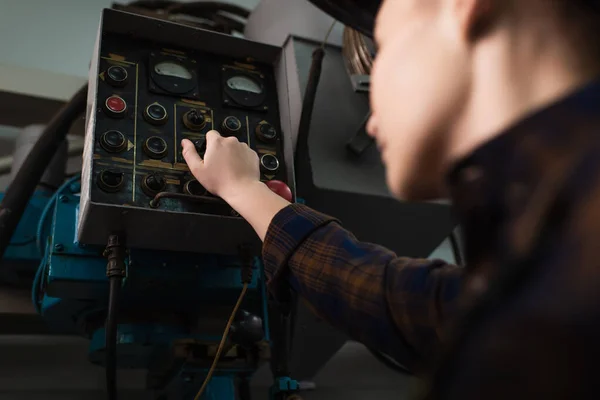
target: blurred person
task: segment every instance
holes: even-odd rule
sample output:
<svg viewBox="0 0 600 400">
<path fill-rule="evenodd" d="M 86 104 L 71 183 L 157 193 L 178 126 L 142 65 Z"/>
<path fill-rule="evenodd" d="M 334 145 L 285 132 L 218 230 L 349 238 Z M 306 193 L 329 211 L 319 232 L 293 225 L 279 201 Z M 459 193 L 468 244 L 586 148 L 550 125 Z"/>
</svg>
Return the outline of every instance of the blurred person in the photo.
<svg viewBox="0 0 600 400">
<path fill-rule="evenodd" d="M 426 396 L 432 399 L 571 399 L 598 398 L 599 382 L 593 370 L 600 347 L 600 257 L 596 241 L 600 234 L 600 0 L 383 0 L 374 31 L 378 49 L 371 80 L 372 117 L 367 129 L 377 141 L 385 164 L 388 187 L 399 200 L 420 201 L 450 197 L 465 235 L 466 269 L 437 260 L 403 258 L 380 246 L 359 241 L 335 219 L 299 204 L 290 204 L 260 183 L 258 156 L 245 144 L 210 131 L 204 161 L 199 157 L 190 141 L 183 140 L 184 156 L 194 176 L 212 193 L 223 198 L 252 225 L 263 242 L 263 260 L 273 295 L 289 283 L 318 314 L 351 337 L 404 363 L 426 377 Z"/>
</svg>

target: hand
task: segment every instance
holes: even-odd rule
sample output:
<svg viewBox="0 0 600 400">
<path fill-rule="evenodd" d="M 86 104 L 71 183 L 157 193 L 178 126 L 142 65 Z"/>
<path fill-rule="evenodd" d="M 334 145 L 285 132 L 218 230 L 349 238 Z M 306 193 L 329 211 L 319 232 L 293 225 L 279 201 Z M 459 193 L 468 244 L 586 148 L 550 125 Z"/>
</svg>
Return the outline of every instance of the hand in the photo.
<svg viewBox="0 0 600 400">
<path fill-rule="evenodd" d="M 242 143 L 235 137 L 222 137 L 217 131 L 213 130 L 206 133 L 206 149 L 204 160 L 199 156 L 192 142 L 186 139 L 182 140 L 183 155 L 193 175 L 208 191 L 230 203 L 236 197 L 243 195 L 247 188 L 253 186 L 260 181 L 259 159 L 257 153 L 250 149 L 246 143 Z"/>
</svg>

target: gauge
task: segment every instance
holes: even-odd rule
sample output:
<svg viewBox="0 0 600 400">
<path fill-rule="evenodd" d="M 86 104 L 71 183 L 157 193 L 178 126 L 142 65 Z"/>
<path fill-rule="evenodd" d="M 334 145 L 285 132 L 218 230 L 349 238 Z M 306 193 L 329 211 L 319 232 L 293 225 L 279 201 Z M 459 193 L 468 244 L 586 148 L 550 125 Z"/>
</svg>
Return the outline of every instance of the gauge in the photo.
<svg viewBox="0 0 600 400">
<path fill-rule="evenodd" d="M 227 80 L 227 86 L 234 90 L 245 91 L 257 94 L 261 94 L 262 90 L 261 86 L 254 80 L 248 77 L 239 75 L 241 76 L 236 76 L 232 77 Z"/>
<path fill-rule="evenodd" d="M 154 70 L 158 75 L 165 76 L 173 77 L 187 80 L 191 80 L 193 76 L 191 72 L 187 68 L 180 64 L 172 61 L 164 61 L 158 63 L 154 66 Z"/>
</svg>

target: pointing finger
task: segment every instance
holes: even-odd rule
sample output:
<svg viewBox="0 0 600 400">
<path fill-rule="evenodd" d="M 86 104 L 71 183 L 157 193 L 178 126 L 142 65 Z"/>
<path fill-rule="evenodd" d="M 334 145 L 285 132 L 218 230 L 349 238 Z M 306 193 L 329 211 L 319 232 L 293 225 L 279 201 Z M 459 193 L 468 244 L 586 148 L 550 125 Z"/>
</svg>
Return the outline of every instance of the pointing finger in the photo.
<svg viewBox="0 0 600 400">
<path fill-rule="evenodd" d="M 183 149 L 182 154 L 190 170 L 195 177 L 198 178 L 197 174 L 201 174 L 204 167 L 204 163 L 202 159 L 197 152 L 195 146 L 191 141 L 187 139 L 183 139 L 181 143 Z"/>
</svg>

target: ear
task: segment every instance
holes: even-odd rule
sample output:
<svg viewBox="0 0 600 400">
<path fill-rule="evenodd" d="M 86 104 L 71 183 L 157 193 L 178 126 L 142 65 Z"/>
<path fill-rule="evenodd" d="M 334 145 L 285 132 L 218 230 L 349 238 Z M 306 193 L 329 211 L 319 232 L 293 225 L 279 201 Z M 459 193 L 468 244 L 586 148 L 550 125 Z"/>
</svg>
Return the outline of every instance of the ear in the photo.
<svg viewBox="0 0 600 400">
<path fill-rule="evenodd" d="M 489 25 L 493 8 L 493 0 L 453 0 L 454 4 L 454 9 L 463 37 L 469 41 L 480 35 Z"/>
</svg>

